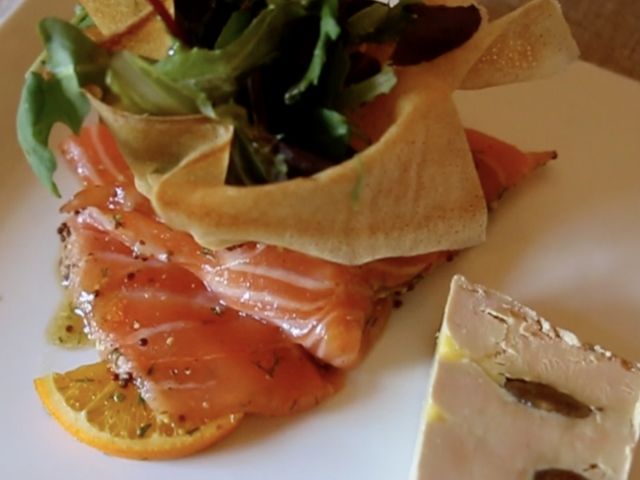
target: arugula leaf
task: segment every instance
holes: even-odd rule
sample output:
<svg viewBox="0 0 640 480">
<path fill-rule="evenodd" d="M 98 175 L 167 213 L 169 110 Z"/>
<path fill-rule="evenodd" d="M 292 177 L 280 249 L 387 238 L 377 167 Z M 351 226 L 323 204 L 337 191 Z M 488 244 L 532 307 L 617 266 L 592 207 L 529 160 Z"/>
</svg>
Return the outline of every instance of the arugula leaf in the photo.
<svg viewBox="0 0 640 480">
<path fill-rule="evenodd" d="M 27 76 L 22 92 L 17 119 L 17 131 L 18 139 L 28 162 L 40 181 L 56 196 L 60 198 L 60 193 L 53 179 L 57 164 L 54 156 L 47 146 L 50 132 L 54 124 L 59 121 L 66 123 L 75 123 L 78 118 L 63 118 L 67 111 L 61 86 L 56 79 L 46 80 L 40 75 L 30 71 Z"/>
<path fill-rule="evenodd" d="M 385 65 L 380 72 L 367 79 L 349 86 L 342 92 L 339 101 L 339 105 L 341 109 L 347 110 L 355 108 L 363 104 L 371 101 L 378 96 L 384 94 L 389 93 L 396 84 L 397 80 L 394 70 L 390 65 Z"/>
<path fill-rule="evenodd" d="M 125 108 L 129 111 L 136 113 L 159 115 L 173 115 L 190 114 L 200 112 L 212 118 L 215 116 L 211 104 L 205 95 L 201 92 L 194 91 L 184 86 L 179 86 L 156 71 L 149 62 L 127 51 L 121 51 L 114 54 L 107 76 L 107 83 L 111 90 L 119 96 Z"/>
<path fill-rule="evenodd" d="M 322 99 L 325 105 L 333 107 L 337 104 L 352 65 L 349 53 L 343 44 L 339 41 L 333 49 L 332 54 L 327 60 L 323 73 L 324 80 L 321 82 L 321 86 L 323 97 Z"/>
<path fill-rule="evenodd" d="M 287 25 L 291 21 L 304 15 L 306 11 L 295 2 L 285 2 L 280 5 L 270 5 L 257 16 L 241 36 L 224 48 L 213 50 L 207 50 L 196 48 L 189 50 L 179 50 L 173 55 L 157 63 L 155 68 L 169 79 L 181 85 L 186 85 L 205 93 L 214 104 L 226 101 L 236 93 L 238 76 L 239 77 L 258 67 L 267 63 L 276 56 L 280 42 L 285 33 Z"/>
<path fill-rule="evenodd" d="M 106 70 L 110 61 L 110 55 L 108 51 L 97 44 L 84 34 L 81 29 L 65 21 L 53 18 L 44 18 L 40 24 L 40 32 L 44 42 L 47 55 L 47 69 L 60 80 L 67 96 L 76 104 L 83 98 L 80 87 L 89 84 L 103 86 Z"/>
<path fill-rule="evenodd" d="M 55 158 L 48 148 L 48 137 L 55 123 L 62 122 L 76 132 L 80 129 L 83 119 L 91 108 L 80 87 L 88 84 L 103 85 L 109 54 L 83 34 L 79 28 L 62 20 L 47 18 L 42 20 L 39 27 L 46 49 L 46 62 L 44 66 L 49 73 L 45 76 L 35 71 L 28 72 L 18 108 L 17 123 L 18 139 L 29 163 L 41 182 L 56 196 L 61 196 L 53 179 L 53 175 L 57 167 Z M 40 66 L 37 61 L 35 68 Z"/>
<path fill-rule="evenodd" d="M 338 0 L 323 0 L 322 6 L 320 12 L 320 32 L 312 57 L 312 59 L 307 71 L 301 80 L 287 91 L 285 95 L 285 103 L 290 104 L 295 103 L 309 86 L 313 85 L 317 85 L 327 56 L 327 49 L 330 42 L 335 41 L 340 34 L 341 30 L 340 26 L 337 21 L 338 9 Z"/>
<path fill-rule="evenodd" d="M 350 17 L 347 22 L 347 30 L 350 36 L 356 38 L 363 38 L 375 32 L 386 19 L 390 11 L 390 7 L 379 3 L 375 3 L 361 10 Z"/>
<path fill-rule="evenodd" d="M 74 17 L 71 22 L 73 24 L 77 26 L 82 29 L 83 29 L 96 25 L 86 10 L 81 4 L 77 4 L 74 8 Z"/>
<path fill-rule="evenodd" d="M 306 127 L 306 146 L 312 151 L 336 161 L 340 161 L 344 159 L 348 150 L 351 129 L 346 117 L 337 111 L 325 108 L 319 108 L 314 111 L 310 112 Z"/>
<path fill-rule="evenodd" d="M 191 46 L 196 47 L 213 48 L 225 25 L 233 13 L 240 7 L 244 0 L 173 0 L 175 22 L 181 34 L 181 39 Z"/>
<path fill-rule="evenodd" d="M 398 38 L 412 19 L 411 12 L 406 11 L 406 6 L 416 3 L 421 3 L 421 0 L 400 0 L 397 4 L 392 7 L 378 3 L 366 7 L 350 17 L 347 21 L 347 29 L 351 43 L 371 42 L 378 43 L 385 43 L 390 42 Z"/>
<path fill-rule="evenodd" d="M 238 10 L 232 14 L 228 21 L 224 26 L 215 44 L 215 49 L 224 48 L 240 37 L 242 33 L 250 24 L 252 20 L 251 12 L 247 10 Z"/>
<path fill-rule="evenodd" d="M 320 0 L 267 0 L 267 4 L 272 7 L 278 7 L 290 5 L 295 5 L 300 8 L 307 9 L 313 4 L 318 2 Z"/>
</svg>

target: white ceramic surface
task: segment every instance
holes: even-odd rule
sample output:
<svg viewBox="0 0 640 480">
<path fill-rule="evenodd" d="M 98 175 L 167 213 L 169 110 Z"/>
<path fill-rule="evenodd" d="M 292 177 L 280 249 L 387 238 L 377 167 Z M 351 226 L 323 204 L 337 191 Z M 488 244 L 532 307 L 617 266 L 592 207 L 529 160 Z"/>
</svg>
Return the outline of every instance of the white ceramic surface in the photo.
<svg viewBox="0 0 640 480">
<path fill-rule="evenodd" d="M 39 50 L 35 31 L 36 19 L 54 10 L 61 14 L 69 12 L 69 1 L 51 2 L 29 0 L 0 28 L 0 229 L 0 364 L 3 368 L 0 387 L 0 478 L 131 479 L 342 479 L 391 480 L 407 478 L 433 349 L 433 337 L 438 328 L 450 278 L 455 271 L 507 293 L 532 306 L 559 325 L 572 329 L 586 341 L 599 343 L 636 361 L 640 356 L 640 84 L 580 62 L 558 77 L 541 82 L 457 95 L 465 122 L 530 149 L 558 149 L 560 158 L 505 197 L 491 219 L 487 242 L 429 275 L 406 299 L 404 307 L 395 313 L 381 341 L 340 394 L 309 413 L 285 419 L 250 418 L 232 437 L 209 452 L 184 460 L 165 462 L 134 462 L 107 457 L 71 439 L 43 410 L 32 387 L 32 378 L 51 370 L 71 368 L 95 357 L 92 352 L 71 353 L 46 345 L 43 331 L 61 296 L 56 281 L 58 203 L 37 183 L 20 154 L 15 139 L 14 115 L 23 73 Z M 640 466 L 636 466 L 631 478 L 640 480 Z"/>
<path fill-rule="evenodd" d="M 20 2 L 22 0 L 0 0 L 0 22 L 4 21 L 4 18 L 8 17 Z"/>
</svg>

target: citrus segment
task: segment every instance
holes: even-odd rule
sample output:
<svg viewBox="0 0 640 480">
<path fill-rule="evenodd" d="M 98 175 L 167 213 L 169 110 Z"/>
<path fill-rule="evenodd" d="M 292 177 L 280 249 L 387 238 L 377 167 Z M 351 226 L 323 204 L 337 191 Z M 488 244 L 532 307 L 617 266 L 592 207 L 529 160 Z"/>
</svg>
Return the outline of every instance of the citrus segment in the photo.
<svg viewBox="0 0 640 480">
<path fill-rule="evenodd" d="M 218 418 L 205 424 L 193 424 L 185 417 L 174 419 L 153 411 L 130 382 L 116 380 L 104 362 L 86 365 L 65 373 L 53 373 L 34 380 L 36 390 L 45 407 L 61 426 L 79 440 L 108 454 L 135 459 L 164 459 L 182 457 L 201 451 L 224 437 L 238 426 L 243 415 L 234 414 Z"/>
</svg>

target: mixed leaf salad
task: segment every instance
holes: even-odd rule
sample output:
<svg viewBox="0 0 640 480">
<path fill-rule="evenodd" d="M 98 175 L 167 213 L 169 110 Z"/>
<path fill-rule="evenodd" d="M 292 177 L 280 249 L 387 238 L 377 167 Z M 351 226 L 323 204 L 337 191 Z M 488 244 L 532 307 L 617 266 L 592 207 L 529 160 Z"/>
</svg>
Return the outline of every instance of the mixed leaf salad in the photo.
<svg viewBox="0 0 640 480">
<path fill-rule="evenodd" d="M 401 0 L 393 6 L 370 0 L 175 0 L 175 15 L 169 15 L 162 3 L 150 0 L 174 40 L 164 59 L 152 60 L 126 50 L 114 51 L 87 36 L 84 31 L 92 21 L 81 7 L 71 22 L 46 17 L 39 27 L 46 51 L 28 74 L 18 113 L 18 137 L 29 162 L 41 181 L 58 195 L 53 176 L 57 162 L 48 147 L 48 138 L 54 123 L 61 122 L 77 132 L 91 108 L 85 94 L 86 89 L 126 111 L 152 115 L 179 115 L 200 114 L 234 124 L 234 133 L 227 184 L 254 185 L 311 175 L 352 157 L 356 150 L 353 145 L 368 144 L 349 119 L 349 112 L 391 90 L 397 82 L 396 68 L 414 65 L 431 60 L 469 40 L 481 23 L 480 11 L 474 6 L 458 7 L 430 6 L 418 0 Z M 385 58 L 371 53 L 371 45 L 387 46 Z"/>
</svg>

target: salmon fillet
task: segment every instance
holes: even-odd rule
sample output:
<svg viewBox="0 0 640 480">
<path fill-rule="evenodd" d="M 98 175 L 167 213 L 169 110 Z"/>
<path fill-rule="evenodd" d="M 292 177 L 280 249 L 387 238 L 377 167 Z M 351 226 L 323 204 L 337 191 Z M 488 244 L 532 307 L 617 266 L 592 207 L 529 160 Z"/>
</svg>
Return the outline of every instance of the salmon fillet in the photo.
<svg viewBox="0 0 640 480">
<path fill-rule="evenodd" d="M 390 311 L 391 293 L 405 288 L 424 272 L 453 257 L 456 252 L 435 252 L 413 257 L 384 259 L 357 266 L 346 266 L 269 245 L 249 243 L 216 252 L 201 247 L 189 234 L 171 229 L 156 217 L 148 200 L 134 189 L 132 176 L 107 129 L 98 123 L 65 140 L 62 151 L 84 186 L 62 209 L 69 217 L 61 230 L 64 241 L 62 264 L 63 280 L 97 347 L 121 375 L 132 375 L 146 399 L 157 410 L 201 420 L 239 412 L 280 415 L 308 408 L 335 392 L 341 384 L 340 369 L 355 367 L 380 334 Z M 538 166 L 555 157 L 555 153 L 526 154 L 509 145 L 470 129 L 467 135 L 487 201 L 490 205 Z"/>
<path fill-rule="evenodd" d="M 339 370 L 316 362 L 303 347 L 293 343 L 275 326 L 263 323 L 224 306 L 217 295 L 209 290 L 194 274 L 176 264 L 138 256 L 128 247 L 105 232 L 97 230 L 71 217 L 65 224 L 62 262 L 63 278 L 77 309 L 85 320 L 88 332 L 103 357 L 108 359 L 122 379 L 133 374 L 142 395 L 156 411 L 167 411 L 180 418 L 196 422 L 213 419 L 225 414 L 243 412 L 267 415 L 283 415 L 309 408 L 335 392 L 342 383 Z"/>
</svg>

